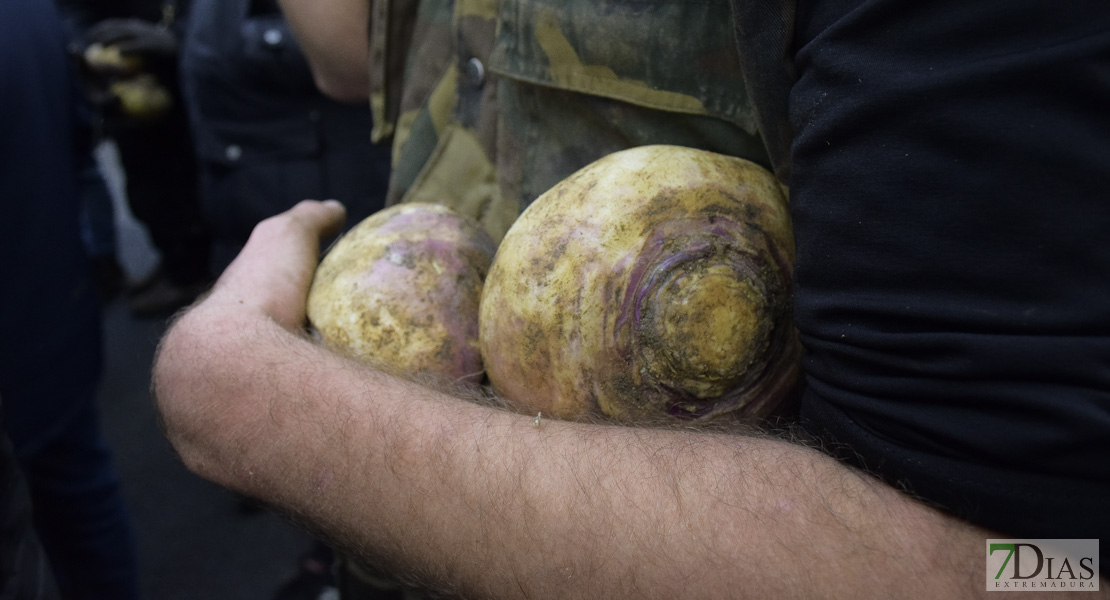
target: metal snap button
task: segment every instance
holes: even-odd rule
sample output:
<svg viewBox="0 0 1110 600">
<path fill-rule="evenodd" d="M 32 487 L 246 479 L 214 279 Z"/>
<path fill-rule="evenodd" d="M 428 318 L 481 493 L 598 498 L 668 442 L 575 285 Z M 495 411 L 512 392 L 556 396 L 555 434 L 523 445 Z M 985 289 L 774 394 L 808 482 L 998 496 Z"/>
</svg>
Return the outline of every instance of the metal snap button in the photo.
<svg viewBox="0 0 1110 600">
<path fill-rule="evenodd" d="M 274 46 L 281 44 L 284 38 L 282 31 L 273 28 L 266 30 L 263 34 L 263 41 L 269 45 Z"/>
<path fill-rule="evenodd" d="M 476 87 L 480 86 L 484 83 L 485 77 L 485 71 L 483 63 L 477 58 L 470 58 L 466 64 L 466 76 L 469 82 Z"/>
</svg>

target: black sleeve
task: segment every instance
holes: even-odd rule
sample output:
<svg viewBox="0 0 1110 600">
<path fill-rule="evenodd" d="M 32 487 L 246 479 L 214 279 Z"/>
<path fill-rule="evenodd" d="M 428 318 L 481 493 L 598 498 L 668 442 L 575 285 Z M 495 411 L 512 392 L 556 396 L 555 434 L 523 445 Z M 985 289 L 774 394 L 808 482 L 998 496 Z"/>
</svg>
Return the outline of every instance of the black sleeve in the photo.
<svg viewBox="0 0 1110 600">
<path fill-rule="evenodd" d="M 1067 0 L 1050 4 L 1029 0 L 915 2 L 907 0 L 803 0 L 798 4 L 793 51 L 797 80 L 789 95 L 788 115 L 793 129 L 791 195 L 797 245 L 796 319 L 805 346 L 808 387 L 802 413 L 810 427 L 849 457 L 891 482 L 973 522 L 1015 537 L 1110 538 L 1110 223 L 1110 5 L 1103 0 Z"/>
</svg>

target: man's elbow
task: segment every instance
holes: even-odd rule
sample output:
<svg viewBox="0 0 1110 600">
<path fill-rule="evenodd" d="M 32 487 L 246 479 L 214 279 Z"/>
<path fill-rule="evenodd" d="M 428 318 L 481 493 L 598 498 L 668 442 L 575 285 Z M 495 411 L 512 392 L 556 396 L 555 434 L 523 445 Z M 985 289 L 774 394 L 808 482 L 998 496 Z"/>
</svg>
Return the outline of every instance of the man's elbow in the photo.
<svg viewBox="0 0 1110 600">
<path fill-rule="evenodd" d="M 314 71 L 314 78 L 317 88 L 326 96 L 334 100 L 345 103 L 366 103 L 369 99 L 369 78 L 367 74 L 360 75 L 327 73 L 319 71 Z"/>
</svg>

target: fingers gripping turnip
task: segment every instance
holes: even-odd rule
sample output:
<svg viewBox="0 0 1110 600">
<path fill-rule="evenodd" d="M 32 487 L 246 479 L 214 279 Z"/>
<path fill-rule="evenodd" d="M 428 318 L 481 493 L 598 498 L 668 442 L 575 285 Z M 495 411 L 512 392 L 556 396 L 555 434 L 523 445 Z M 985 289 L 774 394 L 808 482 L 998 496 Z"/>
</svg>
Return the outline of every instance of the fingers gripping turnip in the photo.
<svg viewBox="0 0 1110 600">
<path fill-rule="evenodd" d="M 482 285 L 497 246 L 477 222 L 438 204 L 413 203 L 393 206 L 368 217 L 336 242 L 316 270 L 308 298 L 307 313 L 311 324 L 328 344 L 401 375 L 425 374 L 478 384 L 482 379 L 482 365 L 478 345 L 478 307 Z"/>
<path fill-rule="evenodd" d="M 521 215 L 502 241 L 484 287 L 480 319 L 481 350 L 492 388 L 523 410 L 569 419 L 599 412 L 621 420 L 705 419 L 725 414 L 747 418 L 764 417 L 778 406 L 799 378 L 799 350 L 791 317 L 791 286 L 794 249 L 785 193 L 771 174 L 754 163 L 709 152 L 670 146 L 647 146 L 614 153 L 586 167 L 543 194 Z"/>
</svg>

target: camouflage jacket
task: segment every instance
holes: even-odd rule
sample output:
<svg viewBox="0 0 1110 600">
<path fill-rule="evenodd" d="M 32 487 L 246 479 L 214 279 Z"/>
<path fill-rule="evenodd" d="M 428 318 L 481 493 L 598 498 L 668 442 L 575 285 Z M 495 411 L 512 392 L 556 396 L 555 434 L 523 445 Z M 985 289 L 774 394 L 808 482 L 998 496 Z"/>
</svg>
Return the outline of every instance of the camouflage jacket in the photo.
<svg viewBox="0 0 1110 600">
<path fill-rule="evenodd" d="M 393 167 L 388 202 L 429 201 L 446 204 L 479 219 L 498 240 L 523 208 L 558 181 L 601 156 L 631 146 L 660 143 L 698 147 L 768 163 L 740 70 L 730 0 L 422 0 L 371 0 L 372 107 L 375 112 L 377 142 L 393 136 Z"/>
</svg>

